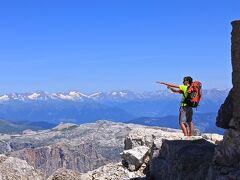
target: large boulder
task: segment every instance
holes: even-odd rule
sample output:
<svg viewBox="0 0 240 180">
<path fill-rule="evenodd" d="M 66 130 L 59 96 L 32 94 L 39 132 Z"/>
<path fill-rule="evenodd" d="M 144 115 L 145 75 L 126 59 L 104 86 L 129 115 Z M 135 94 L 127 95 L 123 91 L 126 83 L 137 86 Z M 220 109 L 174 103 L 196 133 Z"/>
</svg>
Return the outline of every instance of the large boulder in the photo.
<svg viewBox="0 0 240 180">
<path fill-rule="evenodd" d="M 204 139 L 199 139 L 197 140 L 163 140 L 161 149 L 158 156 L 153 157 L 150 162 L 150 173 L 148 176 L 152 179 L 166 179 L 170 180 L 181 179 L 187 180 L 194 179 L 204 180 L 207 175 L 210 164 L 213 157 L 215 145 L 209 142 Z"/>
<path fill-rule="evenodd" d="M 149 152 L 149 148 L 145 146 L 140 146 L 132 149 L 123 151 L 122 157 L 124 164 L 126 164 L 129 170 L 131 171 L 135 171 L 139 169 L 144 162 L 146 158 L 147 157 Z"/>
</svg>

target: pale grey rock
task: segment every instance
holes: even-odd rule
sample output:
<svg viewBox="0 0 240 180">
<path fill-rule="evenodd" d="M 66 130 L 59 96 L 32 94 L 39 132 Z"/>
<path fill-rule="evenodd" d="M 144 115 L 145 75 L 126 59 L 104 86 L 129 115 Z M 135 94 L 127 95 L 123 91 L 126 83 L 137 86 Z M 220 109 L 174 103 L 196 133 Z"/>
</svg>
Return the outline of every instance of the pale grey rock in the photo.
<svg viewBox="0 0 240 180">
<path fill-rule="evenodd" d="M 122 166 L 122 163 L 110 163 L 95 170 L 87 172 L 87 173 L 81 175 L 81 178 L 84 180 L 124 180 L 128 180 L 136 178 L 144 178 L 145 176 L 144 172 L 143 172 L 146 166 L 144 163 L 138 171 L 132 171 L 134 172 L 129 171 L 126 167 Z"/>
<path fill-rule="evenodd" d="M 78 127 L 39 131 L 35 134 L 29 133 L 10 137 L 2 138 L 2 143 L 9 148 L 3 146 L 5 152 L 9 155 L 23 159 L 35 168 L 40 169 L 44 174 L 44 178 L 57 179 L 70 179 L 74 178 L 79 179 L 123 179 L 157 177 L 155 172 L 161 172 L 154 167 L 158 165 L 158 161 L 163 164 L 159 167 L 166 168 L 170 164 L 174 168 L 175 163 L 171 164 L 170 162 L 171 158 L 169 157 L 169 162 L 161 161 L 162 148 L 167 139 L 169 141 L 179 141 L 184 144 L 179 147 L 177 143 L 168 150 L 177 153 L 184 150 L 192 141 L 203 141 L 206 143 L 214 144 L 221 138 L 216 135 L 206 134 L 202 136 L 193 136 L 189 138 L 184 137 L 180 130 L 144 126 L 131 124 L 117 123 L 106 121 L 99 121 L 96 123 L 84 124 Z M 129 169 L 124 167 L 121 161 L 120 153 L 124 151 L 124 147 L 126 152 L 133 151 L 144 147 L 145 151 L 141 151 L 140 155 L 129 156 Z M 199 146 L 204 147 L 202 144 L 192 143 L 193 149 L 192 154 L 199 152 Z M 185 155 L 181 160 L 187 160 Z M 211 162 L 211 159 L 204 159 L 208 162 Z M 196 163 L 199 162 L 192 159 L 191 160 Z M 201 166 L 201 172 L 205 172 Z M 165 171 L 165 175 L 170 171 Z M 211 157 L 207 154 L 206 158 Z M 169 156 L 173 156 L 169 152 Z"/>
<path fill-rule="evenodd" d="M 69 123 L 60 123 L 60 124 L 53 128 L 51 129 L 56 130 L 61 131 L 61 130 L 73 128 L 78 127 L 78 125 L 77 124 Z"/>
<path fill-rule="evenodd" d="M 182 131 L 177 130 L 169 132 L 170 131 L 164 131 L 159 128 L 158 129 L 154 128 L 146 127 L 139 127 L 133 129 L 126 138 L 124 142 L 124 149 L 126 150 L 131 149 L 135 147 L 142 146 L 146 146 L 150 148 L 151 148 L 155 140 L 159 141 L 160 140 L 165 138 L 174 139 L 181 139 L 183 136 L 184 135 L 180 132 Z"/>
<path fill-rule="evenodd" d="M 28 130 L 25 130 L 21 133 L 23 134 L 32 135 L 37 133 L 37 132 L 30 129 L 26 129 Z"/>
<path fill-rule="evenodd" d="M 63 168 L 75 170 L 79 172 L 86 172 L 97 168 L 111 162 L 118 162 L 122 160 L 120 154 L 123 150 L 124 140 L 127 135 L 135 126 L 121 123 L 115 123 L 108 121 L 99 121 L 96 123 L 91 123 L 78 126 L 61 125 L 57 128 L 49 130 L 40 131 L 36 131 L 36 134 L 27 133 L 15 136 L 6 136 L 0 137 L 0 152 L 25 160 L 34 167 L 41 170 L 45 174 L 45 178 L 49 176 L 59 168 Z"/>
<path fill-rule="evenodd" d="M 39 171 L 35 169 L 31 166 L 25 161 L 18 159 L 19 158 L 8 157 L 4 155 L 0 155 L 0 180 L 43 180 L 43 174 Z"/>
<path fill-rule="evenodd" d="M 203 136 L 202 137 L 208 141 L 213 142 L 215 144 L 219 144 L 223 139 L 223 135 L 215 134 L 216 133 L 211 134 L 209 133 L 205 133 L 201 135 Z"/>
<path fill-rule="evenodd" d="M 125 141 L 125 148 L 129 151 L 138 147 L 146 146 L 150 147 L 147 165 L 145 165 L 149 167 L 145 171 L 147 178 L 154 179 L 188 179 L 195 178 L 195 173 L 199 180 L 206 177 L 213 157 L 214 151 L 216 144 L 222 141 L 223 136 L 215 134 L 204 134 L 201 136 L 197 136 L 185 137 L 182 132 L 178 130 L 172 131 L 164 131 L 160 129 L 153 128 L 147 127 L 139 127 L 132 130 L 126 138 Z"/>
<path fill-rule="evenodd" d="M 134 156 L 130 158 L 129 162 L 132 162 L 135 171 L 130 170 L 124 166 L 123 166 L 122 162 L 116 163 L 117 164 L 112 163 L 102 166 L 96 170 L 90 171 L 81 175 L 81 178 L 85 180 L 100 179 L 98 180 L 109 179 L 122 179 L 141 178 L 145 177 L 149 167 L 148 165 L 150 160 L 150 156 L 149 152 L 151 151 L 153 145 L 156 144 L 157 147 L 161 148 L 162 140 L 164 138 L 168 138 L 173 140 L 176 139 L 181 140 L 183 136 L 182 132 L 178 130 L 170 129 L 164 129 L 157 127 L 150 127 L 138 125 L 130 124 L 117 123 L 113 123 L 105 122 L 97 122 L 100 123 L 107 123 L 109 128 L 114 129 L 112 126 L 116 126 L 118 130 L 118 134 L 122 132 L 119 130 L 121 126 L 127 126 L 129 131 L 128 130 L 128 135 L 122 137 L 126 138 L 124 142 L 130 143 L 125 145 L 126 149 L 125 152 L 134 152 Z M 143 148 L 144 152 L 140 151 L 141 152 L 139 156 L 135 154 L 135 153 L 139 153 L 139 149 Z M 135 168 L 136 162 L 131 159 L 132 158 L 137 161 L 139 168 Z M 104 141 L 100 143 L 107 144 Z M 87 127 L 89 125 L 84 125 Z"/>
<path fill-rule="evenodd" d="M 131 171 L 135 171 L 138 170 L 143 163 L 147 156 L 149 152 L 149 148 L 145 146 L 140 146 L 132 149 L 123 151 L 122 158 L 124 162 L 125 163 L 127 164 L 127 168 Z"/>
<path fill-rule="evenodd" d="M 57 171 L 55 171 L 53 175 L 52 175 L 48 178 L 46 179 L 49 180 L 86 180 L 88 179 L 84 179 L 81 177 L 81 173 L 79 173 L 75 171 L 69 169 L 62 168 L 58 169 Z"/>
</svg>

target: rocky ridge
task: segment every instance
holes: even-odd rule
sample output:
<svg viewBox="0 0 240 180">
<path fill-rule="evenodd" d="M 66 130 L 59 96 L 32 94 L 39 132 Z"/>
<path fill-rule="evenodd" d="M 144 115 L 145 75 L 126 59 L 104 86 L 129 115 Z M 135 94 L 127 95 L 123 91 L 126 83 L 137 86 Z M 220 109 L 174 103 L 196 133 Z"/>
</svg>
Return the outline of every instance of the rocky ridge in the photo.
<svg viewBox="0 0 240 180">
<path fill-rule="evenodd" d="M 201 179 L 207 176 L 208 170 L 210 166 L 214 151 L 215 146 L 221 142 L 223 136 L 216 134 L 204 134 L 200 136 L 193 136 L 187 139 L 183 136 L 181 132 L 177 130 L 172 130 L 172 132 L 144 127 L 133 129 L 126 138 L 124 142 L 125 146 L 122 155 L 122 162 L 105 166 L 93 171 L 83 174 L 82 177 L 87 177 L 87 179 L 99 179 L 97 180 L 106 179 L 132 179 L 136 178 L 141 179 L 174 179 L 178 176 L 178 179 L 190 179 L 197 176 Z"/>
<path fill-rule="evenodd" d="M 111 162 L 117 162 L 121 159 L 120 152 L 122 152 L 123 148 L 124 139 L 131 129 L 131 125 L 124 125 L 120 123 L 114 123 L 105 120 L 94 123 L 80 125 L 70 124 L 61 124 L 52 129 L 34 132 L 32 131 L 25 131 L 21 134 L 11 135 L 4 135 L 0 136 L 0 153 L 3 153 L 9 156 L 16 157 L 25 160 L 35 168 L 40 170 L 44 173 L 46 177 L 50 176 L 56 170 L 63 167 L 81 172 L 86 172 L 97 168 Z"/>
<path fill-rule="evenodd" d="M 17 157 L 26 161 L 33 167 L 43 172 L 45 178 L 52 179 L 73 179 L 72 177 L 81 179 L 126 179 L 144 177 L 150 172 L 149 169 L 154 169 L 152 161 L 161 151 L 163 144 L 166 140 L 175 140 L 181 142 L 184 137 L 180 130 L 156 127 L 150 127 L 132 124 L 116 123 L 108 121 L 99 121 L 95 123 L 78 126 L 73 124 L 62 124 L 51 130 L 35 132 L 29 131 L 21 135 L 1 136 L 1 143 L 5 143 L 8 148 L 2 149 L 9 156 Z M 221 140 L 222 136 L 211 134 L 204 134 L 201 136 L 193 136 L 191 140 L 204 139 L 208 141 L 212 144 L 217 143 Z M 97 135 L 92 140 L 92 146 L 89 146 L 89 139 L 84 139 L 84 133 L 85 138 L 93 135 Z M 46 145 L 42 145 L 44 140 Z M 69 140 L 65 137 L 68 135 Z M 101 159 L 102 164 L 99 164 Z M 83 128 L 85 133 L 82 132 Z"/>
</svg>

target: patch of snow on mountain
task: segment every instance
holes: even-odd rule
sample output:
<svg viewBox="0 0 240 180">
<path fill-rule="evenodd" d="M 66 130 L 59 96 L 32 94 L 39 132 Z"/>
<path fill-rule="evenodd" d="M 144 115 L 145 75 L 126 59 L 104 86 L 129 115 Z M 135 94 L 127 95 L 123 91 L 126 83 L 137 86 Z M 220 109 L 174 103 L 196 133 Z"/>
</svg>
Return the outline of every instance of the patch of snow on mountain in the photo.
<svg viewBox="0 0 240 180">
<path fill-rule="evenodd" d="M 128 95 L 128 93 L 124 92 L 120 92 L 122 91 L 118 92 L 113 92 L 111 93 L 113 97 L 114 96 L 118 96 L 123 97 Z"/>
<path fill-rule="evenodd" d="M 70 96 L 74 98 L 80 98 L 80 94 L 78 92 L 72 91 L 70 93 L 69 91 L 69 96 Z"/>
<path fill-rule="evenodd" d="M 127 95 L 127 93 L 123 92 L 119 92 L 120 96 L 123 97 Z"/>
<path fill-rule="evenodd" d="M 35 93 L 32 94 L 27 97 L 32 100 L 36 100 L 40 95 L 41 94 Z"/>
<path fill-rule="evenodd" d="M 68 95 L 74 99 L 77 100 L 84 98 L 90 98 L 88 96 L 82 93 L 74 91 L 71 91 L 71 93 L 70 91 Z"/>
<path fill-rule="evenodd" d="M 9 99 L 8 95 L 2 95 L 4 96 L 0 96 L 0 101 L 8 101 Z"/>
<path fill-rule="evenodd" d="M 95 98 L 99 97 L 102 93 L 103 92 L 96 92 L 98 93 L 94 93 L 88 96 L 90 98 Z"/>
<path fill-rule="evenodd" d="M 88 98 L 90 97 L 82 93 L 78 92 L 77 92 L 80 96 Z"/>
<path fill-rule="evenodd" d="M 112 92 L 112 95 L 115 96 L 119 93 L 116 92 Z"/>
<path fill-rule="evenodd" d="M 69 95 L 59 94 L 59 98 L 65 100 L 74 100 L 74 97 L 73 97 Z"/>
</svg>

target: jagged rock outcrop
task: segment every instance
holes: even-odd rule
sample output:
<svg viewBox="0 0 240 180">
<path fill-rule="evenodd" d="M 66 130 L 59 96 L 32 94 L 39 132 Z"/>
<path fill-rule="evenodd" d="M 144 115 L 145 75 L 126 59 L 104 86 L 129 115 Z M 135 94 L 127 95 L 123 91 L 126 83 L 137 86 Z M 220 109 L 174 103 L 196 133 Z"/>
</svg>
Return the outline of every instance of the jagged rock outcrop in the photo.
<svg viewBox="0 0 240 180">
<path fill-rule="evenodd" d="M 26 161 L 18 159 L 19 158 L 8 157 L 4 155 L 0 155 L 0 180 L 43 180 L 43 173 L 35 169 L 26 162 Z"/>
<path fill-rule="evenodd" d="M 232 22 L 233 29 L 232 30 L 232 37 L 231 39 L 232 43 L 231 47 L 232 65 L 233 70 L 232 75 L 232 81 L 233 87 L 224 103 L 219 111 L 217 122 L 216 124 L 220 127 L 227 129 L 224 134 L 224 138 L 222 142 L 216 147 L 215 154 L 213 160 L 213 165 L 209 168 L 208 179 L 240 179 L 240 135 L 240 75 L 240 20 Z"/>
<path fill-rule="evenodd" d="M 136 126 L 125 139 L 125 148 L 122 162 L 117 163 L 115 164 L 111 163 L 94 170 L 81 175 L 80 178 L 86 180 L 99 179 L 97 180 L 109 179 L 113 180 L 132 179 L 136 178 L 143 179 L 204 179 L 207 175 L 208 171 L 214 152 L 215 144 L 218 144 L 222 140 L 223 136 L 215 134 L 204 134 L 201 136 L 194 136 L 185 140 L 185 138 L 181 131 L 172 129 L 164 129 L 156 127 Z M 144 149 L 144 151 L 139 152 L 140 149 Z"/>
<path fill-rule="evenodd" d="M 214 153 L 214 149 L 216 145 L 222 140 L 223 136 L 215 134 L 203 134 L 200 136 L 194 136 L 187 138 L 183 136 L 182 132 L 177 130 L 165 131 L 155 128 L 143 128 L 137 128 L 131 131 L 125 140 L 125 149 L 133 149 L 144 146 L 149 147 L 149 156 L 147 157 L 148 161 L 141 164 L 145 167 L 144 171 L 148 179 L 198 179 L 203 179 L 207 176 L 208 172 Z M 123 158 L 123 163 L 125 160 Z M 124 165 L 128 167 L 127 165 L 123 164 Z"/>
<path fill-rule="evenodd" d="M 206 177 L 207 171 L 213 155 L 215 145 L 222 141 L 222 135 L 212 134 L 203 134 L 200 136 L 195 136 L 186 139 L 180 130 L 156 127 L 150 127 L 138 125 L 118 123 L 105 122 L 112 131 L 114 126 L 117 127 L 119 133 L 120 126 L 126 127 L 130 130 L 124 141 L 124 148 L 122 156 L 122 162 L 108 164 L 82 174 L 77 170 L 65 163 L 66 159 L 75 157 L 74 154 L 67 155 L 61 151 L 68 152 L 63 148 L 68 148 L 61 142 L 50 146 L 46 146 L 45 152 L 42 148 L 30 148 L 12 152 L 11 155 L 17 154 L 19 156 L 25 157 L 30 157 L 29 154 L 33 156 L 27 160 L 35 165 L 35 161 L 51 167 L 51 171 L 45 172 L 45 178 L 47 173 L 52 174 L 47 180 L 69 180 L 76 179 L 93 180 L 91 179 L 100 180 L 107 179 L 116 180 L 140 178 L 141 179 L 147 178 L 158 179 L 175 179 L 176 177 L 180 179 L 189 179 L 193 178 L 195 173 L 198 175 L 199 179 Z M 54 157 L 58 157 L 59 153 L 63 159 L 50 159 Z M 88 153 L 88 152 L 81 150 L 82 153 Z M 75 154 L 79 158 L 81 154 Z M 46 154 L 50 154 L 53 156 L 46 156 Z M 55 162 L 56 164 L 52 164 L 49 162 Z"/>
</svg>

